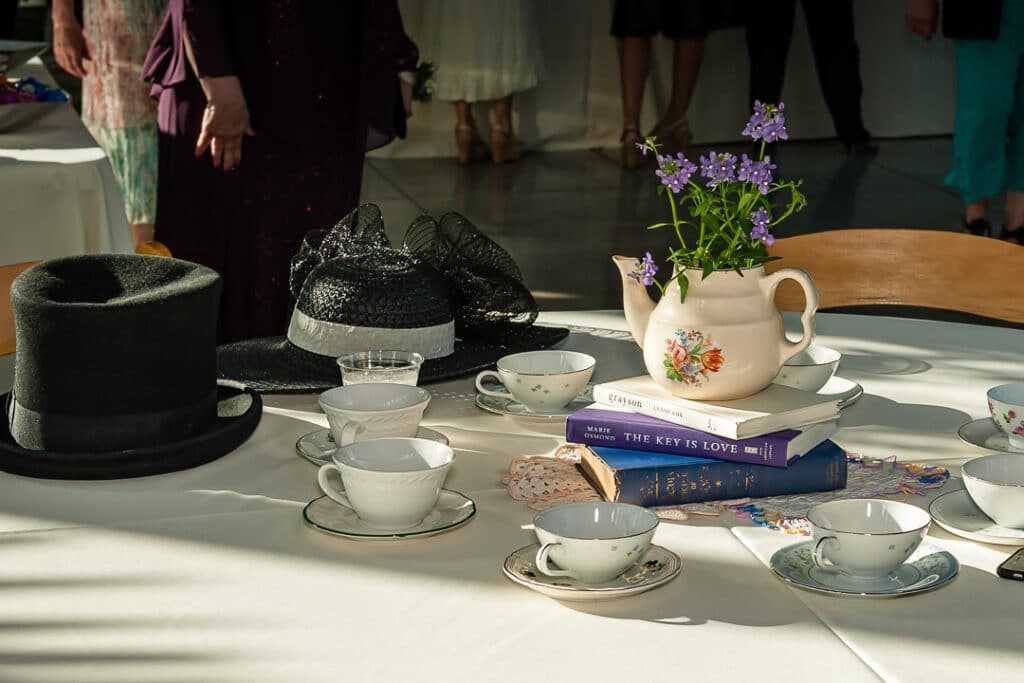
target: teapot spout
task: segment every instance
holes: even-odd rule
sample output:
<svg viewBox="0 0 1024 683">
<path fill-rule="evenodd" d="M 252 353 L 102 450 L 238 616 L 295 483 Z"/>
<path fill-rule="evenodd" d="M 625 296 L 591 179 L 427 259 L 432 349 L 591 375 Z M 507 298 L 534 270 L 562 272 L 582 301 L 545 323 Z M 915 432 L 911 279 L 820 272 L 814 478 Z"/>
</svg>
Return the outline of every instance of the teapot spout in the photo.
<svg viewBox="0 0 1024 683">
<path fill-rule="evenodd" d="M 645 286 L 629 275 L 635 271 L 636 264 L 639 259 L 632 257 L 616 255 L 611 258 L 619 270 L 621 275 L 623 292 L 623 308 L 628 327 L 637 344 L 642 347 L 650 316 L 655 306 L 655 302 L 648 296 Z"/>
</svg>

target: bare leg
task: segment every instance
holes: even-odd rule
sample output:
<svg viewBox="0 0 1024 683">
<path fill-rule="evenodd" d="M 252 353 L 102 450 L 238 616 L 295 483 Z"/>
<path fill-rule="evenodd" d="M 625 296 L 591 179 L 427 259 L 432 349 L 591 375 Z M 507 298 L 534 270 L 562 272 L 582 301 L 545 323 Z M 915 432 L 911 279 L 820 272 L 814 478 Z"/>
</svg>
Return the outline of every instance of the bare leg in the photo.
<svg viewBox="0 0 1024 683">
<path fill-rule="evenodd" d="M 623 126 L 625 130 L 639 129 L 642 99 L 649 70 L 650 60 L 651 39 L 647 37 L 624 37 L 618 41 L 620 64 L 620 77 L 622 93 L 623 115 Z"/>
<path fill-rule="evenodd" d="M 130 228 L 133 240 L 136 246 L 146 242 L 153 241 L 155 234 L 155 224 L 132 224 Z"/>
<path fill-rule="evenodd" d="M 490 112 L 492 159 L 495 163 L 501 163 L 509 161 L 515 161 L 521 158 L 521 147 L 514 134 L 511 116 L 512 102 L 512 95 L 493 101 Z"/>
<path fill-rule="evenodd" d="M 662 119 L 663 126 L 670 125 L 679 120 L 685 119 L 697 80 L 702 61 L 705 43 L 705 39 L 701 37 L 675 40 L 672 91 L 669 106 Z"/>
<path fill-rule="evenodd" d="M 632 169 L 641 165 L 643 157 L 635 145 L 641 138 L 639 126 L 643 95 L 650 64 L 651 39 L 649 37 L 629 36 L 618 40 L 623 113 L 623 122 L 621 162 L 625 168 Z"/>
<path fill-rule="evenodd" d="M 464 164 L 476 161 L 487 160 L 489 153 L 479 133 L 470 102 L 456 101 L 454 105 L 457 123 L 455 132 L 457 149 L 457 157 L 459 162 Z"/>
<path fill-rule="evenodd" d="M 989 206 L 988 199 L 984 199 L 965 205 L 965 217 L 968 222 L 979 219 L 988 220 L 989 214 Z"/>
<path fill-rule="evenodd" d="M 1005 220 L 1007 229 L 1013 231 L 1024 227 L 1024 192 L 1013 190 L 1007 190 L 1006 196 L 1005 211 L 1006 216 Z"/>
</svg>

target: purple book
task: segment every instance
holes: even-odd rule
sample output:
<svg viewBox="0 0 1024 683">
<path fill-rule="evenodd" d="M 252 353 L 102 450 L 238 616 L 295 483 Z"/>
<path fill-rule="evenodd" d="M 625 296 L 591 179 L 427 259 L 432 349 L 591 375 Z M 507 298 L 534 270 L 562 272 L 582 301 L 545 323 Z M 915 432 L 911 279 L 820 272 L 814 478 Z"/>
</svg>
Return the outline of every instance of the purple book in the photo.
<svg viewBox="0 0 1024 683">
<path fill-rule="evenodd" d="M 837 421 L 824 422 L 797 429 L 789 429 L 741 440 L 733 440 L 636 413 L 588 406 L 568 416 L 566 424 L 566 440 L 571 443 L 655 452 L 664 454 L 712 458 L 726 461 L 770 466 L 783 468 L 827 439 L 838 430 Z"/>
</svg>

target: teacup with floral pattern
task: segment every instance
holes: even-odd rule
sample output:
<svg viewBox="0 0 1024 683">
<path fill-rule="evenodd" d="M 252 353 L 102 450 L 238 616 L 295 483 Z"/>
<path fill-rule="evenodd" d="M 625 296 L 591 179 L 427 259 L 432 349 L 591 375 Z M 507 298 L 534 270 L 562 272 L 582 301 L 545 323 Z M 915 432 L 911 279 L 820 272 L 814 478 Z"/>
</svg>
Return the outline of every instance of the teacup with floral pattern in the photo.
<svg viewBox="0 0 1024 683">
<path fill-rule="evenodd" d="M 993 420 L 1000 430 L 1007 434 L 1010 449 L 1024 452 L 1024 383 L 1017 382 L 1000 385 L 988 390 L 987 394 L 989 411 Z"/>
</svg>

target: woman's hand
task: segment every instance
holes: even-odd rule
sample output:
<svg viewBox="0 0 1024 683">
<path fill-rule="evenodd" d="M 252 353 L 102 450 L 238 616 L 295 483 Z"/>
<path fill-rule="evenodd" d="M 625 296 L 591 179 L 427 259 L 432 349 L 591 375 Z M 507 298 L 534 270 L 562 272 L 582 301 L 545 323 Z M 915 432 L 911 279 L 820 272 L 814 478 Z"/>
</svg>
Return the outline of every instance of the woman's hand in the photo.
<svg viewBox="0 0 1024 683">
<path fill-rule="evenodd" d="M 242 141 L 244 135 L 256 135 L 250 126 L 249 115 L 239 79 L 235 76 L 201 78 L 200 82 L 207 99 L 207 104 L 203 114 L 201 129 L 195 150 L 195 156 L 200 158 L 208 149 L 211 154 L 213 167 L 227 171 L 234 170 L 240 164 L 242 157 Z"/>
<path fill-rule="evenodd" d="M 81 25 L 74 18 L 62 24 L 55 24 L 53 30 L 54 55 L 59 65 L 67 72 L 82 79 L 90 69 L 93 52 L 91 47 L 83 32 Z"/>
<path fill-rule="evenodd" d="M 923 37 L 927 40 L 933 36 L 938 26 L 938 0 L 908 0 L 905 12 L 905 22 L 908 30 Z"/>
</svg>

